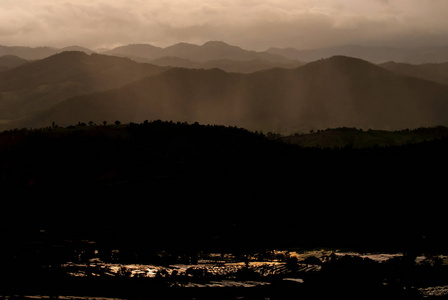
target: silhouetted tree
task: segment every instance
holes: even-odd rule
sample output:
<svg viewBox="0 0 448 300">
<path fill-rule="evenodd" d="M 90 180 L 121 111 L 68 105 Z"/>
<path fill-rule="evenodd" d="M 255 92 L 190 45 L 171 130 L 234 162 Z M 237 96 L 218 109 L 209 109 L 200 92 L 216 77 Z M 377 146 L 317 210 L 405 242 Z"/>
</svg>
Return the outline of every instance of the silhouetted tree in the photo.
<svg viewBox="0 0 448 300">
<path fill-rule="evenodd" d="M 306 258 L 305 258 L 303 262 L 303 263 L 307 264 L 316 265 L 322 265 L 322 263 L 320 259 L 314 256 L 310 256 Z"/>
<path fill-rule="evenodd" d="M 286 268 L 291 271 L 294 272 L 296 272 L 298 269 L 298 261 L 297 257 L 294 257 L 288 256 L 286 260 Z"/>
</svg>

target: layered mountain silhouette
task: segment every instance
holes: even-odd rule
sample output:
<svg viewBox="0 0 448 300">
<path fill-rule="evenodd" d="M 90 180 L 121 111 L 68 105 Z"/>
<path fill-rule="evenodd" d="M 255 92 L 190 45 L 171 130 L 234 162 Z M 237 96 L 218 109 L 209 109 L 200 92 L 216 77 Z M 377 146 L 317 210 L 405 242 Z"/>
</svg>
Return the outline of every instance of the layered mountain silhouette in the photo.
<svg viewBox="0 0 448 300">
<path fill-rule="evenodd" d="M 308 62 L 314 61 L 320 59 L 338 55 L 348 56 L 365 60 L 375 63 L 383 63 L 391 61 L 402 62 L 414 64 L 433 63 L 440 63 L 448 61 L 448 52 L 446 47 L 403 48 L 381 47 L 371 47 L 352 45 L 348 45 L 346 46 L 300 50 L 293 48 L 278 48 L 274 47 L 270 48 L 265 52 L 280 55 L 290 59 Z"/>
<path fill-rule="evenodd" d="M 5 56 L 0 56 L 0 72 L 11 69 L 15 67 L 20 66 L 27 63 L 28 61 L 19 57 L 12 55 L 3 55 Z"/>
<path fill-rule="evenodd" d="M 16 126 L 36 127 L 47 126 L 53 122 L 62 125 L 68 125 L 92 121 L 98 123 L 105 121 L 138 122 L 145 120 L 157 119 L 237 126 L 253 130 L 271 131 L 286 133 L 340 127 L 350 127 L 393 130 L 442 125 L 448 125 L 448 86 L 421 79 L 398 75 L 371 63 L 358 59 L 341 56 L 336 56 L 328 59 L 319 60 L 293 70 L 281 69 L 273 69 L 247 74 L 227 73 L 219 69 L 205 70 L 194 70 L 175 68 L 116 89 L 99 93 L 75 97 L 59 104 L 46 111 L 11 125 Z"/>
<path fill-rule="evenodd" d="M 304 64 L 303 63 L 274 54 L 246 50 L 238 47 L 229 45 L 223 42 L 214 41 L 205 43 L 201 46 L 187 43 L 180 43 L 164 48 L 154 46 L 147 44 L 134 44 L 117 47 L 113 49 L 100 49 L 96 52 L 111 56 L 127 57 L 137 62 L 146 63 L 163 66 L 205 69 L 219 68 L 228 72 L 248 73 L 276 67 L 283 68 L 294 68 Z M 96 53 L 88 48 L 78 46 L 71 46 L 63 48 L 37 47 L 38 48 L 24 47 L 12 47 L 0 46 L 0 55 L 12 55 L 29 60 L 36 60 L 45 58 L 59 53 L 71 51 L 80 51 L 89 54 Z M 5 70 L 2 66 L 0 61 L 0 71 Z"/>
<path fill-rule="evenodd" d="M 165 57 L 175 57 L 200 62 L 225 59 L 237 61 L 265 60 L 271 62 L 292 63 L 292 61 L 280 55 L 263 52 L 250 51 L 218 41 L 211 41 L 201 45 L 197 45 L 186 43 L 180 43 L 164 48 L 157 47 L 147 44 L 137 44 L 118 47 L 104 53 L 109 55 L 126 56 L 141 61 L 159 59 Z"/>
<path fill-rule="evenodd" d="M 363 59 L 377 64 L 391 61 L 414 64 L 437 63 L 448 62 L 448 52 L 446 47 L 397 48 L 389 47 L 373 47 L 354 45 L 348 45 L 335 47 L 308 49 L 282 48 L 272 47 L 265 51 L 251 51 L 219 41 L 210 41 L 202 45 L 198 45 L 187 43 L 179 43 L 164 48 L 146 44 L 133 44 L 121 46 L 111 49 L 104 48 L 94 51 L 84 47 L 76 45 L 62 48 L 46 47 L 0 46 L 0 56 L 7 55 L 14 55 L 29 60 L 42 59 L 66 51 L 81 51 L 89 54 L 96 52 L 109 55 L 127 57 L 139 62 L 151 62 L 155 60 L 175 57 L 200 62 L 204 62 L 220 60 L 243 61 L 259 60 L 287 64 L 301 62 L 308 62 L 339 55 Z M 180 65 L 172 65 L 176 67 L 183 67 Z"/>
<path fill-rule="evenodd" d="M 31 48 L 33 47 L 13 46 L 6 46 L 0 45 L 0 54 L 1 56 L 8 55 L 12 55 L 20 57 L 29 60 L 41 59 L 55 54 L 57 53 L 55 48 L 47 47 L 39 47 Z"/>
<path fill-rule="evenodd" d="M 148 64 L 141 64 L 125 58 L 94 54 L 88 55 L 83 52 L 65 52 L 14 68 L 0 73 L 0 120 L 15 120 L 45 110 L 69 98 L 75 96 L 118 87 L 126 84 L 161 72 L 168 69 Z"/>
<path fill-rule="evenodd" d="M 279 68 L 294 69 L 304 64 L 299 61 L 287 63 L 275 62 L 259 59 L 243 61 L 238 61 L 227 59 L 214 60 L 203 62 L 198 62 L 186 59 L 175 57 L 162 57 L 162 58 L 151 60 L 150 63 L 161 66 L 165 66 L 185 68 L 196 69 L 210 69 L 217 68 L 227 72 L 240 73 L 250 73 L 275 68 Z"/>
<path fill-rule="evenodd" d="M 28 60 L 37 60 L 45 58 L 62 52 L 71 51 L 81 51 L 90 54 L 94 52 L 87 48 L 79 46 L 70 46 L 62 48 L 44 47 L 35 47 L 13 46 L 6 46 L 0 45 L 0 56 L 9 55 L 13 55 Z"/>
<path fill-rule="evenodd" d="M 448 84 L 448 62 L 444 63 L 422 64 L 415 65 L 411 64 L 391 62 L 387 62 L 380 65 L 382 67 L 399 74 L 412 77 L 420 78 L 444 84 Z"/>
</svg>

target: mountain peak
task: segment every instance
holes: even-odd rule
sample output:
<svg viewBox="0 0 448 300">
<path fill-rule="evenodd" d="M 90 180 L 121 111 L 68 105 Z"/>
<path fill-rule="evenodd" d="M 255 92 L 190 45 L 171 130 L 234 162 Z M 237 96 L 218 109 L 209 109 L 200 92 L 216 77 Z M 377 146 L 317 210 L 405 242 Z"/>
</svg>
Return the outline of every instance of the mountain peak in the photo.
<svg viewBox="0 0 448 300">
<path fill-rule="evenodd" d="M 91 54 L 93 51 L 87 48 L 81 46 L 74 45 L 66 47 L 65 47 L 59 50 L 62 52 L 71 51 L 79 51 L 84 52 L 88 54 Z"/>
<path fill-rule="evenodd" d="M 165 49 L 173 47 L 198 47 L 198 45 L 190 43 L 184 42 L 180 42 L 175 44 L 174 44 L 165 48 Z"/>
<path fill-rule="evenodd" d="M 140 43 L 136 43 L 138 44 L 131 44 L 119 46 L 113 49 L 126 48 L 161 48 L 150 44 Z"/>
<path fill-rule="evenodd" d="M 50 60 L 69 59 L 79 59 L 84 58 L 89 56 L 90 55 L 82 51 L 64 51 L 53 55 L 46 58 L 44 59 L 46 60 Z"/>
<path fill-rule="evenodd" d="M 132 56 L 145 57 L 148 55 L 153 55 L 162 51 L 162 48 L 154 46 L 150 44 L 128 44 L 130 45 L 126 45 L 120 46 L 104 52 L 102 53 L 109 55 L 128 56 Z"/>
<path fill-rule="evenodd" d="M 347 56 L 341 55 L 336 55 L 323 59 L 322 59 L 309 63 L 309 65 L 331 65 L 341 67 L 343 66 L 352 68 L 355 67 L 371 67 L 380 68 L 374 64 L 362 59 Z"/>
<path fill-rule="evenodd" d="M 346 56 L 338 55 L 327 58 L 318 60 L 307 64 L 297 69 L 297 72 L 304 72 L 310 76 L 310 74 L 315 74 L 312 76 L 325 76 L 327 81 L 331 81 L 342 76 L 343 78 L 357 81 L 367 77 L 378 78 L 378 76 L 385 76 L 389 78 L 391 72 L 379 66 L 364 60 Z"/>
<path fill-rule="evenodd" d="M 332 62 L 344 62 L 342 63 L 351 62 L 357 62 L 359 63 L 372 64 L 362 59 L 348 56 L 342 55 L 335 55 L 323 60 L 331 61 Z"/>
<path fill-rule="evenodd" d="M 226 47 L 230 46 L 230 45 L 224 42 L 220 41 L 209 41 L 205 43 L 201 46 L 210 47 Z"/>
</svg>

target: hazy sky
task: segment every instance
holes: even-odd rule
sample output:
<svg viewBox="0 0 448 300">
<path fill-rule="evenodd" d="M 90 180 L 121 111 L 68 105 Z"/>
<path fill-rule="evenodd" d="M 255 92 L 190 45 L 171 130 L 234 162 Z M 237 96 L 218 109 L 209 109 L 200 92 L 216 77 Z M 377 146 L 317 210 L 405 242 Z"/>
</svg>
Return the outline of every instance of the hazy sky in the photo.
<svg viewBox="0 0 448 300">
<path fill-rule="evenodd" d="M 92 48 L 109 47 L 132 43 L 148 43 L 158 46 L 168 46 L 178 42 L 188 42 L 198 44 L 211 40 L 220 40 L 249 49 L 264 50 L 271 46 L 294 47 L 299 49 L 350 44 L 389 46 L 448 46 L 448 0 L 156 0 L 0 0 L 0 45 L 49 46 L 61 47 L 75 44 Z"/>
</svg>

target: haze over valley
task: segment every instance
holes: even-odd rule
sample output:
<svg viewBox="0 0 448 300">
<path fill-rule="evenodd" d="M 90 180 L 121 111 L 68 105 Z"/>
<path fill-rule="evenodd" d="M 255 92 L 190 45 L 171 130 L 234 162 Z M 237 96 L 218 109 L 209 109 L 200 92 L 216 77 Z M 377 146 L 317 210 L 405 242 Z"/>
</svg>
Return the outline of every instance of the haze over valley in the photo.
<svg viewBox="0 0 448 300">
<path fill-rule="evenodd" d="M 448 244 L 445 206 L 448 133 L 448 0 L 169 0 L 157 1 L 135 0 L 2 0 L 0 4 L 0 299 L 75 299 L 278 300 L 359 299 L 442 300 L 448 298 Z"/>
<path fill-rule="evenodd" d="M 290 133 L 339 127 L 354 127 L 365 129 L 399 130 L 441 125 L 447 126 L 447 67 L 445 63 L 417 64 L 390 62 L 378 64 L 361 59 L 343 55 L 323 56 L 316 61 L 306 62 L 267 52 L 250 51 L 221 42 L 208 42 L 201 46 L 183 43 L 164 48 L 147 45 L 132 45 L 121 47 L 99 54 L 88 51 L 66 51 L 62 49 L 57 53 L 41 59 L 27 61 L 22 57 L 24 48 L 8 48 L 10 54 L 2 56 L 3 70 L 0 74 L 0 104 L 3 129 L 19 127 L 44 127 L 55 123 L 62 126 L 72 125 L 80 122 L 111 123 L 117 120 L 124 122 L 139 122 L 156 119 L 236 126 L 264 132 Z M 29 47 L 29 53 L 37 50 Z M 70 49 L 83 49 L 79 46 Z"/>
</svg>

